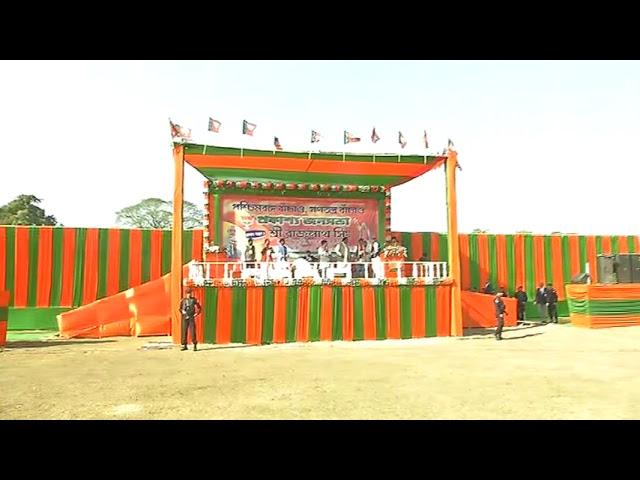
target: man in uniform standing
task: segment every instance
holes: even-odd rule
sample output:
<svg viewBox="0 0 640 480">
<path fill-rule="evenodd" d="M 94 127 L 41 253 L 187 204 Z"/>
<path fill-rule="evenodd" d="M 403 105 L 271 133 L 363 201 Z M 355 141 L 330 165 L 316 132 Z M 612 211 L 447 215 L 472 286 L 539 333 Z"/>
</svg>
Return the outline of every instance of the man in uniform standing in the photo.
<svg viewBox="0 0 640 480">
<path fill-rule="evenodd" d="M 522 286 L 519 286 L 515 295 L 517 302 L 517 319 L 520 323 L 525 320 L 525 314 L 526 304 L 528 300 L 528 297 Z"/>
<path fill-rule="evenodd" d="M 201 313 L 201 307 L 197 299 L 193 295 L 192 289 L 188 288 L 186 294 L 187 296 L 180 301 L 180 312 L 182 316 L 182 346 L 181 350 L 183 351 L 187 350 L 188 334 L 189 329 L 191 332 L 191 337 L 194 347 L 194 351 L 197 351 L 197 342 L 195 322 L 195 317 Z"/>
<path fill-rule="evenodd" d="M 546 321 L 546 306 L 547 302 L 546 297 L 547 293 L 543 283 L 540 283 L 538 288 L 536 290 L 536 294 L 535 301 L 540 319 L 542 322 Z"/>
<path fill-rule="evenodd" d="M 496 318 L 497 326 L 495 334 L 496 340 L 502 340 L 502 336 L 501 336 L 504 325 L 504 316 L 506 313 L 506 308 L 504 303 L 502 299 L 502 292 L 498 292 L 495 297 L 494 301 Z"/>
</svg>

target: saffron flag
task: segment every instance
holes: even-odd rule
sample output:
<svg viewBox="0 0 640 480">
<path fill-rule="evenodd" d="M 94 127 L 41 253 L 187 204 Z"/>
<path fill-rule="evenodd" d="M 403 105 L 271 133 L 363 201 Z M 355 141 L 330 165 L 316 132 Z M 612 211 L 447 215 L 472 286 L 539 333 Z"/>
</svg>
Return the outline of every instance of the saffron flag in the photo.
<svg viewBox="0 0 640 480">
<path fill-rule="evenodd" d="M 375 143 L 380 140 L 380 138 L 376 131 L 375 127 L 374 127 L 372 132 L 371 139 L 373 143 Z"/>
<path fill-rule="evenodd" d="M 274 146 L 276 150 L 282 151 L 283 149 L 278 138 L 279 137 L 274 137 Z"/>
<path fill-rule="evenodd" d="M 311 136 L 311 143 L 316 143 L 320 141 L 320 139 L 321 135 L 317 132 L 313 130 L 312 129 Z"/>
<path fill-rule="evenodd" d="M 170 119 L 170 125 L 172 138 L 176 138 L 186 140 L 191 140 L 191 130 L 183 127 L 178 124 L 174 124 Z"/>
</svg>

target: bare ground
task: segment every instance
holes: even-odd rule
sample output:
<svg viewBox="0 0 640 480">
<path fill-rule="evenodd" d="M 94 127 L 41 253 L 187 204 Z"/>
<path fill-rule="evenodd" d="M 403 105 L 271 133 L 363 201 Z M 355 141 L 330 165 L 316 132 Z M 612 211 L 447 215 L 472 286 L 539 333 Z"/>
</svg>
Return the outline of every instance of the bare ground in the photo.
<svg viewBox="0 0 640 480">
<path fill-rule="evenodd" d="M 560 324 L 506 329 L 503 342 L 496 342 L 491 331 L 474 330 L 462 338 L 442 338 L 372 342 L 325 342 L 254 347 L 235 345 L 220 346 L 202 345 L 200 351 L 180 352 L 177 348 L 145 349 L 168 342 L 166 337 L 34 342 L 13 342 L 0 355 L 0 419 L 635 419 L 640 418 L 640 327 L 588 330 Z"/>
</svg>

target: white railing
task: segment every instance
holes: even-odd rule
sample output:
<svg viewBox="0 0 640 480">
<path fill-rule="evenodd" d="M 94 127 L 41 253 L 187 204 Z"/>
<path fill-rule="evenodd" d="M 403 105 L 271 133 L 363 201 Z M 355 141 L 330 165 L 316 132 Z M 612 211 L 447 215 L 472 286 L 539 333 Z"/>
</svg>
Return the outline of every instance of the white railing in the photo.
<svg viewBox="0 0 640 480">
<path fill-rule="evenodd" d="M 246 279 L 253 278 L 259 281 L 310 278 L 319 283 L 325 279 L 330 280 L 337 278 L 343 278 L 349 280 L 356 278 L 371 279 L 397 278 L 402 281 L 409 278 L 422 279 L 426 283 L 437 283 L 448 277 L 447 262 L 401 262 L 397 261 L 385 262 L 381 261 L 365 262 L 309 262 L 305 260 L 264 262 L 190 262 L 189 267 L 189 281 L 196 285 L 210 284 L 215 280 L 230 281 L 234 279 Z"/>
</svg>

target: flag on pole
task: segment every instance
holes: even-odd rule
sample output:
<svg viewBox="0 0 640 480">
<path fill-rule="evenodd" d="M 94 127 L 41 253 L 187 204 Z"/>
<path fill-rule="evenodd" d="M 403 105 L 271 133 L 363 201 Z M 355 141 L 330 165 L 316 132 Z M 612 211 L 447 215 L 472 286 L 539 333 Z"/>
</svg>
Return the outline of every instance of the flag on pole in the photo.
<svg viewBox="0 0 640 480">
<path fill-rule="evenodd" d="M 425 149 L 428 149 L 429 147 L 427 133 L 425 129 L 424 134 L 424 141 Z"/>
<path fill-rule="evenodd" d="M 371 135 L 371 139 L 373 143 L 375 143 L 380 140 L 380 138 L 376 131 L 375 127 L 374 127 Z"/>
<path fill-rule="evenodd" d="M 399 132 L 399 136 L 398 139 L 399 143 L 401 146 L 401 148 L 405 148 L 407 144 L 407 141 L 406 141 L 404 136 L 403 136 L 402 132 Z"/>
<path fill-rule="evenodd" d="M 316 143 L 320 141 L 321 134 L 320 136 L 319 132 L 312 130 L 311 135 L 311 143 Z"/>
<path fill-rule="evenodd" d="M 221 124 L 222 123 L 218 121 L 210 117 L 209 116 L 208 127 L 208 131 L 216 133 L 218 133 L 220 129 Z"/>
<path fill-rule="evenodd" d="M 282 151 L 283 149 L 278 138 L 279 137 L 274 137 L 274 148 L 277 150 Z"/>
<path fill-rule="evenodd" d="M 171 137 L 184 140 L 191 140 L 191 130 L 183 127 L 178 124 L 175 124 L 169 119 L 171 131 Z"/>
<path fill-rule="evenodd" d="M 245 120 L 243 120 L 243 129 L 242 133 L 245 135 L 253 136 L 254 132 L 255 128 L 256 130 L 257 125 L 249 122 Z"/>
<path fill-rule="evenodd" d="M 353 136 L 351 133 L 345 130 L 344 133 L 344 144 L 352 143 L 361 141 L 361 139 L 362 138 Z"/>
<path fill-rule="evenodd" d="M 452 140 L 450 139 L 448 139 L 448 148 L 450 149 L 454 147 L 454 144 Z"/>
</svg>

